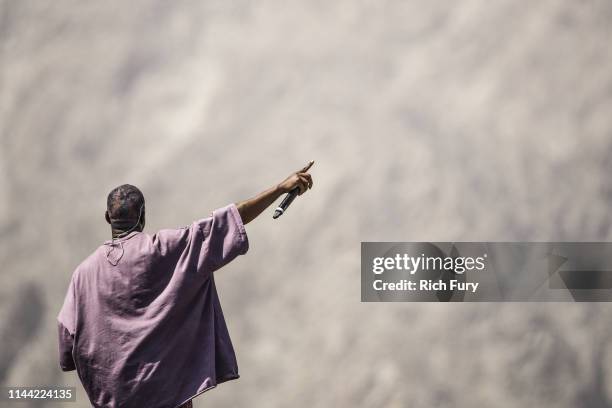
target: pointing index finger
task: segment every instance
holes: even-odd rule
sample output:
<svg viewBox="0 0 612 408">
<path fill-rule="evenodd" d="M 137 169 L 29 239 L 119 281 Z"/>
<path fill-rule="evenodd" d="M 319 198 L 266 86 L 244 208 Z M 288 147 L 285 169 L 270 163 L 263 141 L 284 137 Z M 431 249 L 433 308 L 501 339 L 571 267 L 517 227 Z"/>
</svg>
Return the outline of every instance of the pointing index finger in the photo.
<svg viewBox="0 0 612 408">
<path fill-rule="evenodd" d="M 301 173 L 303 173 L 309 170 L 314 163 L 314 160 L 311 160 L 304 168 L 299 171 Z"/>
</svg>

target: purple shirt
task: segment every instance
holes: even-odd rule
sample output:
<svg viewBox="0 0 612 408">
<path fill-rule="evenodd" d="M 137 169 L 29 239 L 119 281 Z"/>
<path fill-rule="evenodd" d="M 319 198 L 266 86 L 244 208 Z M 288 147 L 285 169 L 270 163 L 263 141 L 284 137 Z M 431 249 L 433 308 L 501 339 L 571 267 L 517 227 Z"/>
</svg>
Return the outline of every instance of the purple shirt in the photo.
<svg viewBox="0 0 612 408">
<path fill-rule="evenodd" d="M 105 242 L 74 271 L 62 308 L 58 316 L 60 367 L 65 371 L 76 370 L 92 404 L 96 407 L 176 407 L 222 382 L 239 377 L 236 359 L 217 294 L 213 272 L 247 251 L 249 246 L 245 229 L 235 204 L 213 211 L 210 217 L 196 221 L 186 228 L 162 230 L 153 235 L 135 231 L 123 238 Z"/>
</svg>

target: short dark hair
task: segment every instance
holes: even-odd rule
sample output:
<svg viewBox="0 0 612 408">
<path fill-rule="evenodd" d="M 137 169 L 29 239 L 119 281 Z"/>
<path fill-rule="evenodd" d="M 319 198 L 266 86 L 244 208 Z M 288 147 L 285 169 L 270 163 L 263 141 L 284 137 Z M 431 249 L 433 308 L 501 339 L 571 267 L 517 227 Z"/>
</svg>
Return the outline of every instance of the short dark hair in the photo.
<svg viewBox="0 0 612 408">
<path fill-rule="evenodd" d="M 141 207 L 144 212 L 144 196 L 138 188 L 129 184 L 125 184 L 115 188 L 108 194 L 107 201 L 107 209 L 109 216 L 112 221 L 135 221 L 139 219 Z"/>
</svg>

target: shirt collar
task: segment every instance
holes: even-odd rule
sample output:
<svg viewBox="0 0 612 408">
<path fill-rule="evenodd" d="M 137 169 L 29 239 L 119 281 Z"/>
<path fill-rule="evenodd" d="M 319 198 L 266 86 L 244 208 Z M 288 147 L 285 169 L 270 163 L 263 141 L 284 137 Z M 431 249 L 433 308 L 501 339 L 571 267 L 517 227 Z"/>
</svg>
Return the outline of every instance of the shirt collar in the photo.
<svg viewBox="0 0 612 408">
<path fill-rule="evenodd" d="M 106 244 L 110 244 L 114 241 L 115 243 L 118 242 L 123 242 L 142 232 L 143 231 L 132 231 L 127 235 L 123 237 L 119 238 L 116 238 L 113 240 L 107 240 L 103 243 Z"/>
</svg>

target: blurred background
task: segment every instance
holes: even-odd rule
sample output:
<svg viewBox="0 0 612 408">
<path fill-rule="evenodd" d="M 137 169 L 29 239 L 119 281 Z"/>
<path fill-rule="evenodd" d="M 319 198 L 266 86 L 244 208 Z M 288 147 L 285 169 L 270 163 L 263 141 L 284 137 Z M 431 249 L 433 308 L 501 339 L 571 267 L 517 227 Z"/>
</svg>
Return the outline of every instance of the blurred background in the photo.
<svg viewBox="0 0 612 408">
<path fill-rule="evenodd" d="M 313 1 L 52 1 L 0 0 L 0 385 L 27 386 L 63 384 L 77 386 L 78 402 L 64 407 L 87 407 L 88 401 L 75 372 L 61 373 L 58 363 L 56 319 L 73 269 L 111 234 L 103 217 L 107 192 L 122 183 L 139 185 L 147 200 L 147 232 L 183 226 L 221 206 L 250 197 L 315 159 L 313 190 L 295 202 L 285 216 L 273 222 L 271 209 L 247 227 L 251 250 L 216 274 L 219 293 L 237 354 L 241 377 L 195 399 L 194 407 L 595 407 L 612 407 L 612 306 L 601 304 L 426 304 L 360 303 L 360 241 L 568 241 L 611 240 L 612 117 L 612 4 L 608 1 Z"/>
</svg>

